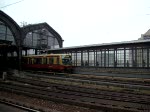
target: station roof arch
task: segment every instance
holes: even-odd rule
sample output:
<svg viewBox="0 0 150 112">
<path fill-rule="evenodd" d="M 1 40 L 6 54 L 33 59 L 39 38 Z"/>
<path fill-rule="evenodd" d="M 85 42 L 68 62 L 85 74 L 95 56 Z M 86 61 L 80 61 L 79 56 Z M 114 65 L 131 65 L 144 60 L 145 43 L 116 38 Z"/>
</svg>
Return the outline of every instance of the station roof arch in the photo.
<svg viewBox="0 0 150 112">
<path fill-rule="evenodd" d="M 20 46 L 21 44 L 21 39 L 22 41 L 21 36 L 21 29 L 17 23 L 9 16 L 7 14 L 0 10 L 0 21 L 4 23 L 10 30 L 14 38 L 16 45 L 16 46 Z"/>
<path fill-rule="evenodd" d="M 23 39 L 25 39 L 27 34 L 27 33 L 31 32 L 35 30 L 39 30 L 44 28 L 48 30 L 57 40 L 60 48 L 64 47 L 63 46 L 63 40 L 61 36 L 49 25 L 45 22 L 44 23 L 34 24 L 29 25 L 22 27 L 23 35 Z"/>
</svg>

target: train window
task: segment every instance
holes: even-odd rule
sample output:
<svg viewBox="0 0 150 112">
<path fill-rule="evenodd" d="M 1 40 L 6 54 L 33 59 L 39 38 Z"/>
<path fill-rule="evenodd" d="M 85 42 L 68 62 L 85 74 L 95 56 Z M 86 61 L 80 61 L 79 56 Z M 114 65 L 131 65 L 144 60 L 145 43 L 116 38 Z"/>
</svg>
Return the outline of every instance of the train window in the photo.
<svg viewBox="0 0 150 112">
<path fill-rule="evenodd" d="M 28 64 L 28 58 L 23 58 L 22 61 L 23 64 Z"/>
<path fill-rule="evenodd" d="M 54 57 L 50 57 L 49 60 L 49 64 L 53 64 L 54 62 Z"/>
<path fill-rule="evenodd" d="M 56 64 L 59 64 L 59 57 L 57 57 L 56 62 Z"/>
<path fill-rule="evenodd" d="M 42 58 L 34 58 L 34 64 L 41 64 L 42 62 Z"/>
<path fill-rule="evenodd" d="M 47 58 L 43 58 L 43 64 L 47 64 Z"/>
<path fill-rule="evenodd" d="M 29 64 L 32 64 L 32 58 L 29 58 Z"/>
<path fill-rule="evenodd" d="M 62 63 L 65 65 L 71 65 L 72 64 L 71 57 L 72 56 L 62 56 Z"/>
</svg>

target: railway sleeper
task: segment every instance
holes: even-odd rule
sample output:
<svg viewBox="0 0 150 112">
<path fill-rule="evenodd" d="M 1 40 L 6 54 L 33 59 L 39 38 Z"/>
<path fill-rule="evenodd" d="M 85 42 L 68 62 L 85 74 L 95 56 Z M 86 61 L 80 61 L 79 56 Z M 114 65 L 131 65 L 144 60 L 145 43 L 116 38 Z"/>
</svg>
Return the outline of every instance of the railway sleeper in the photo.
<svg viewBox="0 0 150 112">
<path fill-rule="evenodd" d="M 32 97 L 36 97 L 39 96 L 39 98 L 43 98 L 43 94 L 42 96 L 40 95 L 34 94 L 36 93 L 32 93 L 32 96 L 30 92 L 30 94 L 27 92 L 18 91 L 16 92 L 20 92 L 24 94 L 28 95 Z M 58 97 L 53 98 L 55 97 L 51 98 L 44 96 L 44 99 L 48 99 L 60 102 L 68 102 L 70 103 L 70 99 L 69 102 L 68 99 L 64 101 L 62 101 L 59 99 L 58 98 Z M 76 102 L 73 100 L 73 102 L 71 99 L 71 103 L 76 104 L 74 103 L 78 103 Z M 93 102 L 92 105 L 92 107 L 94 107 L 98 104 L 97 103 L 93 105 Z M 87 104 L 91 104 L 91 103 L 86 103 L 86 102 L 85 100 L 85 104 L 81 104 L 84 105 L 86 104 L 87 107 Z M 79 101 L 78 104 L 80 103 Z M 107 105 L 108 105 L 108 104 L 107 103 Z M 98 105 L 98 107 L 99 107 L 99 106 Z M 100 107 L 101 107 L 101 106 L 100 105 Z M 107 106 L 107 108 L 108 108 L 108 107 Z M 90 105 L 90 106 L 91 106 L 91 105 Z"/>
</svg>

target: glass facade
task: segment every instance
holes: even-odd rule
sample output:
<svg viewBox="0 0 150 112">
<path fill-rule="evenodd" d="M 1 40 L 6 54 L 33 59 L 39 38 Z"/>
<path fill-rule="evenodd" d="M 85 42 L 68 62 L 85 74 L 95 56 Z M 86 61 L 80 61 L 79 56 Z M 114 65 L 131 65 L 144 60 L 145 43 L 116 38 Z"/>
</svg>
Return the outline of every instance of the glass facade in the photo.
<svg viewBox="0 0 150 112">
<path fill-rule="evenodd" d="M 72 57 L 72 65 L 75 66 L 76 66 L 76 62 L 77 64 L 76 60 L 77 56 L 76 53 L 71 53 Z"/>
<path fill-rule="evenodd" d="M 122 48 L 118 48 L 117 51 L 117 56 L 116 54 L 117 58 L 116 56 L 117 60 L 116 61 L 117 67 L 124 67 L 124 49 Z"/>
<path fill-rule="evenodd" d="M 77 54 L 77 66 L 81 66 L 81 53 L 79 51 Z"/>
<path fill-rule="evenodd" d="M 88 51 L 83 51 L 83 52 L 82 56 L 83 54 L 82 59 L 83 57 L 82 62 L 82 66 L 89 66 L 89 62 Z"/>
<path fill-rule="evenodd" d="M 109 49 L 109 55 L 108 59 L 109 63 L 109 67 L 113 67 L 114 65 L 114 58 L 115 60 L 114 55 L 114 49 Z"/>
<path fill-rule="evenodd" d="M 120 48 L 100 49 L 86 50 L 70 51 L 70 53 L 72 56 L 72 62 L 74 66 L 82 66 L 99 67 L 133 67 L 149 67 L 150 63 L 150 59 L 149 61 L 150 55 L 150 48 L 138 47 L 122 47 Z"/>
<path fill-rule="evenodd" d="M 0 40 L 5 40 L 13 42 L 12 43 L 12 45 L 16 45 L 14 37 L 12 33 L 6 24 L 0 21 Z"/>
<path fill-rule="evenodd" d="M 25 40 L 24 38 L 24 44 L 23 42 L 24 46 L 25 46 L 33 48 L 44 49 L 48 49 L 59 48 L 59 44 L 58 41 L 55 36 L 52 35 L 47 29 L 43 28 L 44 29 L 36 30 L 35 30 L 31 32 L 27 33 Z"/>
</svg>

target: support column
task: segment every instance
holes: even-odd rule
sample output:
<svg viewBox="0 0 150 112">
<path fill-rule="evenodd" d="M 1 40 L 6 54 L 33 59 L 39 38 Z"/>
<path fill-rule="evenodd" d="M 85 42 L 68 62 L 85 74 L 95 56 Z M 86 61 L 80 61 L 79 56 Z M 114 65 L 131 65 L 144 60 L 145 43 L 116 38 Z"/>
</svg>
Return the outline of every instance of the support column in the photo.
<svg viewBox="0 0 150 112">
<path fill-rule="evenodd" d="M 22 68 L 21 65 L 22 61 L 21 63 L 22 53 L 22 47 L 20 45 L 18 48 L 18 56 L 19 66 L 19 70 L 23 69 Z"/>
<path fill-rule="evenodd" d="M 124 46 L 124 67 L 126 67 L 126 48 Z"/>
<path fill-rule="evenodd" d="M 76 61 L 75 59 L 75 64 L 77 67 L 77 51 L 75 51 Z"/>
<path fill-rule="evenodd" d="M 27 48 L 25 51 L 25 56 L 27 56 Z"/>
<path fill-rule="evenodd" d="M 149 48 L 147 48 L 147 66 L 149 69 Z"/>
<path fill-rule="evenodd" d="M 95 50 L 93 50 L 94 54 L 94 66 L 96 66 L 96 56 L 95 58 L 96 55 Z"/>
<path fill-rule="evenodd" d="M 35 49 L 35 55 L 37 55 L 37 49 Z"/>
<path fill-rule="evenodd" d="M 83 61 L 83 51 L 81 51 L 81 66 L 84 66 Z"/>
<path fill-rule="evenodd" d="M 106 67 L 106 49 L 104 49 L 104 67 Z"/>
<path fill-rule="evenodd" d="M 89 50 L 87 50 L 88 56 L 88 67 L 89 65 Z"/>
</svg>

